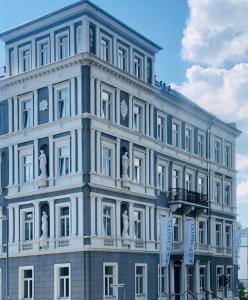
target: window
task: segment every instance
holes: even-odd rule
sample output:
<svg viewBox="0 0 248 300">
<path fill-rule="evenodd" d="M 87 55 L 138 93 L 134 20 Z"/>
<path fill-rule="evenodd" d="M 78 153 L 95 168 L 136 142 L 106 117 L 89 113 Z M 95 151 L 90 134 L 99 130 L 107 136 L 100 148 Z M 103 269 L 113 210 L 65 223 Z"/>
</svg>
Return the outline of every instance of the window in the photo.
<svg viewBox="0 0 248 300">
<path fill-rule="evenodd" d="M 54 290 L 55 294 L 55 298 L 56 300 L 61 299 L 71 299 L 71 270 L 70 264 L 63 264 L 59 265 L 54 265 L 55 270 L 55 280 L 54 278 L 55 286 Z"/>
<path fill-rule="evenodd" d="M 20 51 L 20 68 L 21 72 L 25 72 L 31 70 L 31 48 L 27 47 L 24 48 L 24 49 Z"/>
<path fill-rule="evenodd" d="M 58 119 L 64 118 L 69 116 L 70 115 L 70 111 L 69 94 L 69 90 L 68 88 L 65 88 L 57 90 L 57 101 L 58 109 L 57 107 L 58 115 Z"/>
<path fill-rule="evenodd" d="M 137 298 L 140 296 L 146 296 L 146 265 L 140 265 L 136 264 L 135 267 L 135 294 Z"/>
<path fill-rule="evenodd" d="M 112 94 L 104 90 L 102 92 L 102 117 L 105 119 L 110 121 L 112 118 L 111 119 L 112 111 L 111 102 Z"/>
<path fill-rule="evenodd" d="M 215 202 L 220 203 L 221 201 L 221 183 L 219 182 L 215 182 Z"/>
<path fill-rule="evenodd" d="M 31 211 L 27 212 L 24 212 L 24 233 L 23 238 L 24 236 L 24 241 L 29 241 L 33 240 L 33 228 L 34 226 L 33 221 L 34 223 L 33 216 L 33 212 Z"/>
<path fill-rule="evenodd" d="M 193 269 L 192 267 L 188 267 L 187 270 L 187 290 L 189 291 L 193 291 L 194 286 L 193 283 Z"/>
<path fill-rule="evenodd" d="M 113 176 L 113 164 L 112 159 L 113 161 L 113 152 L 111 148 L 104 146 L 102 148 L 102 170 L 104 175 L 107 176 Z"/>
<path fill-rule="evenodd" d="M 231 146 L 227 145 L 225 145 L 225 153 L 224 151 L 225 159 L 225 164 L 227 167 L 231 167 Z"/>
<path fill-rule="evenodd" d="M 118 50 L 118 67 L 122 70 L 127 70 L 127 50 L 122 47 L 119 47 Z"/>
<path fill-rule="evenodd" d="M 186 173 L 185 178 L 185 184 L 186 190 L 191 191 L 193 190 L 193 175 L 189 173 Z"/>
<path fill-rule="evenodd" d="M 45 42 L 41 42 L 38 44 L 39 54 L 39 66 L 43 66 L 48 64 L 50 62 L 49 53 L 49 42 L 47 41 L 43 41 Z"/>
<path fill-rule="evenodd" d="M 134 181 L 137 183 L 141 184 L 142 182 L 142 159 L 138 157 L 135 157 L 134 160 Z"/>
<path fill-rule="evenodd" d="M 205 267 L 201 267 L 199 268 L 200 278 L 200 291 L 205 291 Z"/>
<path fill-rule="evenodd" d="M 179 124 L 175 123 L 173 123 L 172 128 L 172 143 L 174 147 L 178 147 L 180 146 L 179 141 Z"/>
<path fill-rule="evenodd" d="M 114 235 L 112 233 L 112 208 L 113 207 L 109 206 L 104 205 L 103 208 L 103 225 L 104 235 L 106 236 L 110 236 Z"/>
<path fill-rule="evenodd" d="M 223 271 L 223 267 L 217 267 L 216 270 L 216 277 L 217 283 L 216 287 L 217 285 L 217 290 L 223 290 L 223 277 L 224 273 Z"/>
<path fill-rule="evenodd" d="M 216 162 L 220 162 L 221 158 L 221 145 L 220 141 L 215 140 L 214 145 L 214 152 L 215 156 L 214 157 Z"/>
<path fill-rule="evenodd" d="M 109 62 L 110 60 L 110 41 L 107 39 L 102 37 L 101 40 L 101 58 L 106 61 Z"/>
<path fill-rule="evenodd" d="M 225 185 L 225 204 L 229 206 L 230 204 L 231 206 L 231 186 L 229 185 Z"/>
<path fill-rule="evenodd" d="M 14 50 L 12 47 L 9 51 L 9 72 L 10 76 L 13 76 L 15 72 L 15 57 Z M 1 296 L 1 293 L 0 295 Z M 0 298 L 1 300 L 1 297 Z"/>
<path fill-rule="evenodd" d="M 134 104 L 133 111 L 133 129 L 139 132 L 143 133 L 144 127 L 144 110 L 143 106 L 136 104 Z"/>
<path fill-rule="evenodd" d="M 199 193 L 204 194 L 205 194 L 205 178 L 201 177 L 199 177 L 198 180 L 198 185 Z"/>
<path fill-rule="evenodd" d="M 60 237 L 68 237 L 70 234 L 70 217 L 69 213 L 70 211 L 69 206 L 64 206 L 66 207 L 60 207 L 59 210 L 59 214 L 60 232 Z"/>
<path fill-rule="evenodd" d="M 222 225 L 220 224 L 216 224 L 215 227 L 215 231 L 216 235 L 215 233 L 216 241 L 216 245 L 217 247 L 221 247 L 222 245 L 222 238 L 221 240 L 222 234 Z"/>
<path fill-rule="evenodd" d="M 114 285 L 118 283 L 118 277 L 117 264 L 104 264 L 104 299 L 110 299 L 108 298 L 115 299 L 116 299 L 117 295 L 117 288 L 112 285 Z"/>
<path fill-rule="evenodd" d="M 159 286 L 158 293 L 165 294 L 166 292 L 166 268 L 162 266 L 160 271 L 160 266 L 158 266 L 158 284 Z"/>
<path fill-rule="evenodd" d="M 157 167 L 158 180 L 157 187 L 162 190 L 165 190 L 166 188 L 166 166 L 159 164 Z"/>
<path fill-rule="evenodd" d="M 67 34 L 63 35 L 58 37 L 58 59 L 64 59 L 68 57 L 69 55 L 69 35 Z"/>
<path fill-rule="evenodd" d="M 231 248 L 232 243 L 232 239 L 231 235 L 232 229 L 231 231 L 232 227 L 229 225 L 228 224 L 225 228 L 225 241 L 226 245 L 224 245 L 228 248 Z"/>
<path fill-rule="evenodd" d="M 33 155 L 31 154 L 26 155 L 22 156 L 22 168 L 23 172 L 22 177 L 23 180 L 21 181 L 24 183 L 32 182 L 33 180 Z"/>
<path fill-rule="evenodd" d="M 157 123 L 157 139 L 163 142 L 165 141 L 165 118 L 159 115 L 158 114 Z"/>
<path fill-rule="evenodd" d="M 203 134 L 199 134 L 198 137 L 198 155 L 202 157 L 204 157 L 204 136 Z"/>
<path fill-rule="evenodd" d="M 180 171 L 176 169 L 173 169 L 173 173 L 172 176 L 173 174 L 172 183 L 173 188 L 179 188 L 179 184 L 180 176 L 179 178 L 180 174 Z"/>
<path fill-rule="evenodd" d="M 174 220 L 173 225 L 173 241 L 175 242 L 179 242 L 181 238 L 180 235 L 180 218 L 176 217 L 174 217 L 173 222 Z"/>
<path fill-rule="evenodd" d="M 206 244 L 206 222 L 204 221 L 199 221 L 199 244 Z"/>
<path fill-rule="evenodd" d="M 70 173 L 70 150 L 68 146 L 63 146 L 65 147 L 58 148 L 58 176 L 64 176 Z"/>
<path fill-rule="evenodd" d="M 226 274 L 227 280 L 228 284 L 227 282 L 227 287 L 228 289 L 232 289 L 232 267 L 230 267 L 228 266 L 226 270 Z"/>
<path fill-rule="evenodd" d="M 33 275 L 34 277 L 34 272 L 33 267 L 20 267 L 19 270 L 19 283 L 20 281 L 19 290 L 19 298 L 23 300 L 33 300 L 34 298 L 34 280 Z"/>
<path fill-rule="evenodd" d="M 192 131 L 191 129 L 186 128 L 185 133 L 185 150 L 188 152 L 192 152 L 192 146 L 193 142 Z"/>
<path fill-rule="evenodd" d="M 142 58 L 135 55 L 134 58 L 134 76 L 140 79 L 142 79 Z"/>
<path fill-rule="evenodd" d="M 32 99 L 26 99 L 28 100 L 21 101 L 22 109 L 22 127 L 23 129 L 32 127 L 33 125 L 33 103 Z"/>
<path fill-rule="evenodd" d="M 148 58 L 147 61 L 147 82 L 150 84 L 152 84 L 152 79 L 153 73 L 152 75 L 153 71 L 152 73 L 153 69 L 153 63 L 151 58 Z"/>
<path fill-rule="evenodd" d="M 134 234 L 136 239 L 143 239 L 143 212 L 141 211 L 136 211 L 138 210 L 134 211 Z"/>
</svg>

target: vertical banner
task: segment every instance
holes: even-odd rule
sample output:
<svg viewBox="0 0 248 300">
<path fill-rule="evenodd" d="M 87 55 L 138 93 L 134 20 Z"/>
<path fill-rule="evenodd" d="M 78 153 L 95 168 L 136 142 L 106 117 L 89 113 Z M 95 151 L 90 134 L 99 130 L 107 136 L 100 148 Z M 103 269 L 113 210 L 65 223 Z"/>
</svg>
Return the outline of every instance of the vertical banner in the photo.
<svg viewBox="0 0 248 300">
<path fill-rule="evenodd" d="M 238 265 L 239 255 L 241 243 L 242 237 L 242 232 L 243 232 L 241 228 L 238 228 L 234 229 L 233 246 L 233 263 L 234 265 Z"/>
<path fill-rule="evenodd" d="M 185 265 L 193 265 L 194 263 L 194 259 L 195 241 L 195 234 L 196 230 L 195 225 L 195 220 L 193 219 L 186 219 L 184 222 L 184 261 Z"/>
<path fill-rule="evenodd" d="M 163 267 L 167 267 L 170 261 L 170 257 L 172 245 L 173 229 L 172 217 L 168 216 L 164 217 L 161 217 L 160 228 L 160 266 Z"/>
</svg>

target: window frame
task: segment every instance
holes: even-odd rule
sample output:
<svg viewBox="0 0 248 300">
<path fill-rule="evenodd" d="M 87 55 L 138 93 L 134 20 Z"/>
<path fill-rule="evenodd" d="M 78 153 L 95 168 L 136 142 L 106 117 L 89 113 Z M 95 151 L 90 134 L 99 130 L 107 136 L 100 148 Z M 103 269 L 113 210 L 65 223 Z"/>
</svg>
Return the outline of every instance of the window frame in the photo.
<svg viewBox="0 0 248 300">
<path fill-rule="evenodd" d="M 71 142 L 71 136 L 66 136 L 54 140 L 54 144 L 55 162 L 55 176 L 58 180 L 58 178 L 62 178 L 71 174 L 71 159 L 72 161 L 71 152 L 71 145 L 70 140 Z M 69 173 L 61 176 L 59 170 L 59 149 L 64 148 L 64 147 L 68 147 L 69 151 Z"/>
<path fill-rule="evenodd" d="M 198 174 L 197 181 L 197 189 L 198 193 L 203 194 L 201 195 L 206 195 L 207 193 L 207 176 L 203 174 L 199 173 L 201 174 Z M 203 184 L 200 184 L 199 181 L 201 179 L 203 180 Z M 202 191 L 201 189 L 202 186 Z"/>
<path fill-rule="evenodd" d="M 198 243 L 201 245 L 207 245 L 207 224 L 208 226 L 207 220 L 203 219 L 204 218 L 199 218 L 197 223 L 198 225 Z M 200 231 L 203 232 L 203 244 L 201 241 Z M 203 223 L 204 224 L 204 228 L 202 229 L 200 229 L 200 223 Z"/>
<path fill-rule="evenodd" d="M 206 272 L 207 270 L 206 265 L 200 265 L 199 268 L 199 279 L 200 291 L 204 291 L 206 287 L 206 278 L 207 280 L 206 276 Z M 204 289 L 201 288 L 201 277 L 202 277 L 201 273 L 201 269 L 205 270 L 204 271 L 203 280 L 204 278 Z"/>
<path fill-rule="evenodd" d="M 35 221 L 34 208 L 23 208 L 21 209 L 20 210 L 21 223 L 20 230 L 20 234 L 21 242 L 26 243 L 31 242 L 35 240 Z M 25 217 L 26 213 L 32 213 L 32 234 L 32 239 L 25 239 Z M 31 223 L 31 222 L 27 222 L 30 223 Z M 29 228 L 30 230 L 30 225 Z"/>
<path fill-rule="evenodd" d="M 214 183 L 214 202 L 218 204 L 222 204 L 223 202 L 222 187 L 222 183 L 221 179 L 215 178 Z M 217 183 L 219 186 L 219 200 L 218 202 L 217 191 Z"/>
<path fill-rule="evenodd" d="M 216 137 L 214 139 L 214 161 L 217 163 L 222 163 L 222 142 L 220 138 Z M 215 146 L 218 144 L 217 143 L 219 144 L 219 148 Z"/>
<path fill-rule="evenodd" d="M 224 182 L 224 203 L 225 205 L 230 207 L 231 205 L 232 207 L 232 183 L 230 182 Z M 226 191 L 226 187 L 230 188 L 229 189 L 229 193 L 228 202 L 227 200 L 227 196 L 226 198 L 227 194 Z"/>
<path fill-rule="evenodd" d="M 100 57 L 102 60 L 108 63 L 112 63 L 113 59 L 113 38 L 107 34 L 103 33 L 105 32 L 100 31 L 99 47 L 100 47 L 99 51 Z M 108 44 L 109 45 L 105 48 L 108 48 L 108 54 L 105 60 L 105 56 L 103 52 L 103 47 L 102 42 L 104 39 Z"/>
<path fill-rule="evenodd" d="M 172 238 L 173 242 L 181 242 L 182 240 L 182 216 L 178 215 L 173 215 L 173 233 Z M 174 230 L 175 224 L 175 219 L 178 219 L 179 220 L 178 227 L 178 240 L 175 240 L 175 234 Z"/>
<path fill-rule="evenodd" d="M 169 274 L 165 271 L 167 271 L 167 268 L 165 267 L 161 267 L 161 273 L 160 270 L 160 264 L 158 264 L 158 295 L 165 295 L 166 293 L 167 276 Z"/>
<path fill-rule="evenodd" d="M 19 57 L 18 61 L 19 69 L 19 73 L 24 73 L 29 71 L 32 70 L 32 47 L 31 43 L 27 43 L 29 44 L 22 46 L 18 48 L 18 57 Z M 29 63 L 29 67 L 27 70 L 24 66 L 24 60 L 23 53 L 26 51 L 30 51 L 29 59 L 30 59 Z"/>
<path fill-rule="evenodd" d="M 227 265 L 226 268 L 226 275 L 227 279 L 229 276 L 229 281 L 227 285 L 227 290 L 232 290 L 233 282 L 232 269 L 234 268 L 230 265 Z M 228 270 L 232 270 L 230 272 L 230 274 L 228 274 Z"/>
<path fill-rule="evenodd" d="M 158 157 L 156 168 L 157 166 L 157 189 L 164 191 L 167 191 L 168 189 L 168 163 L 165 161 L 159 158 Z M 164 169 L 165 167 L 164 180 L 164 188 L 160 186 L 159 172 L 158 169 L 159 166 L 163 167 Z"/>
<path fill-rule="evenodd" d="M 47 65 L 51 63 L 51 48 L 50 35 L 49 37 L 43 38 L 36 41 L 36 47 L 37 63 L 37 67 L 41 67 Z M 45 44 L 45 43 L 48 44 L 47 58 L 47 62 L 46 64 L 42 63 L 42 51 L 41 46 Z"/>
<path fill-rule="evenodd" d="M 193 153 L 194 137 L 194 132 L 193 128 L 187 125 L 185 128 L 185 151 L 189 153 Z M 189 134 L 191 135 L 187 136 L 187 132 L 191 133 Z"/>
<path fill-rule="evenodd" d="M 34 180 L 34 175 L 35 177 L 34 170 L 34 146 L 33 144 L 18 149 L 19 155 L 19 174 L 20 184 L 31 184 Z M 26 157 L 27 156 L 32 156 L 32 163 L 30 176 L 32 177 L 30 181 L 27 181 L 23 178 L 25 178 L 24 161 L 24 157 Z"/>
<path fill-rule="evenodd" d="M 231 249 L 232 247 L 232 224 L 226 224 L 224 225 L 225 231 L 225 237 L 224 235 L 225 242 L 225 246 L 227 249 Z M 230 243 L 228 247 L 227 242 L 227 233 L 226 229 L 229 228 L 230 232 L 229 230 L 229 243 Z"/>
<path fill-rule="evenodd" d="M 57 300 L 63 299 L 70 300 L 71 300 L 71 263 L 65 263 L 61 264 L 54 264 L 54 299 Z M 69 268 L 69 297 L 63 298 L 65 297 L 61 298 L 59 295 L 60 280 L 59 271 L 62 268 Z"/>
<path fill-rule="evenodd" d="M 216 287 L 217 291 L 224 291 L 224 287 L 223 285 L 220 289 L 219 286 L 219 279 L 218 281 L 219 276 L 223 276 L 224 274 L 224 266 L 222 265 L 217 265 L 216 268 Z M 217 270 L 220 269 L 222 270 L 221 274 L 218 275 Z"/>
<path fill-rule="evenodd" d="M 66 81 L 56 84 L 53 85 L 54 97 L 54 116 L 57 121 L 65 119 L 70 117 L 71 115 L 71 88 L 70 83 L 69 81 Z M 68 96 L 66 108 L 68 112 L 69 113 L 65 116 L 62 116 L 60 119 L 59 112 L 59 102 L 58 93 L 63 90 L 67 90 L 68 92 Z"/>
<path fill-rule="evenodd" d="M 106 84 L 102 83 L 101 84 L 101 116 L 104 120 L 112 122 L 115 122 L 115 101 L 116 103 L 115 94 L 116 89 Z M 110 96 L 109 105 L 109 118 L 104 117 L 103 112 L 103 94 L 104 92 Z"/>
<path fill-rule="evenodd" d="M 224 151 L 223 155 L 224 159 L 223 158 L 224 162 L 224 165 L 229 168 L 232 168 L 232 144 L 227 142 L 224 142 L 223 153 Z M 228 158 L 226 149 L 228 148 L 229 150 L 229 158 Z"/>
<path fill-rule="evenodd" d="M 34 127 L 34 110 L 37 108 L 34 108 L 34 96 L 32 92 L 31 93 L 27 93 L 22 95 L 18 97 L 19 107 L 19 129 L 23 130 L 27 130 L 33 127 Z M 32 105 L 31 120 L 32 125 L 27 127 L 25 127 L 23 126 L 24 122 L 23 114 L 24 112 L 24 102 L 28 102 L 26 101 L 31 101 Z"/>
<path fill-rule="evenodd" d="M 101 174 L 106 177 L 114 179 L 116 176 L 116 160 L 115 145 L 115 141 L 112 141 L 105 138 L 101 138 Z M 112 152 L 111 159 L 111 170 L 110 168 L 111 173 L 110 176 L 105 174 L 103 171 L 103 162 L 104 164 L 103 157 L 103 150 L 104 148 L 108 148 Z"/>
<path fill-rule="evenodd" d="M 124 43 L 118 42 L 117 43 L 117 67 L 121 70 L 127 72 L 129 71 L 129 47 L 128 47 L 124 45 L 122 44 Z M 125 61 L 124 68 L 121 68 L 119 62 L 119 51 L 120 49 L 124 50 L 125 53 L 124 58 L 125 56 Z"/>
<path fill-rule="evenodd" d="M 146 176 L 142 176 L 142 174 L 145 174 L 146 164 L 146 160 L 145 153 L 134 149 L 133 152 L 133 167 L 132 165 L 133 171 L 133 180 L 135 184 L 144 185 L 146 181 Z M 140 180 L 138 181 L 136 180 L 135 175 L 135 159 L 139 159 L 141 161 L 140 172 Z"/>
<path fill-rule="evenodd" d="M 182 188 L 183 179 L 182 176 L 183 176 L 181 167 L 175 165 L 174 167 L 173 165 L 172 174 L 172 187 L 173 189 Z M 178 173 L 178 177 L 175 177 L 174 175 L 174 171 L 177 171 Z M 175 182 L 175 178 L 178 178 L 178 186 L 175 185 L 176 181 Z"/>
<path fill-rule="evenodd" d="M 223 246 L 223 224 L 220 222 L 215 222 L 215 246 L 219 248 L 222 248 Z M 218 230 L 217 232 L 216 227 L 217 225 L 220 226 L 220 230 L 219 232 L 220 236 L 219 237 L 220 243 L 218 246 L 217 241 L 217 234 Z"/>
<path fill-rule="evenodd" d="M 206 138 L 204 132 L 200 131 L 199 133 L 198 131 L 197 140 L 197 152 L 199 156 L 205 158 L 206 156 Z M 203 142 L 201 148 L 202 146 L 202 152 L 201 154 L 199 150 L 200 146 L 199 148 L 200 142 L 200 136 L 204 137 L 203 138 Z"/>
<path fill-rule="evenodd" d="M 57 222 L 56 231 L 56 237 L 60 239 L 66 239 L 71 237 L 72 233 L 72 224 L 71 210 L 71 206 L 70 202 L 65 202 L 61 203 L 57 203 L 55 204 L 56 208 L 56 218 Z M 62 236 L 61 231 L 61 218 L 62 220 L 61 213 L 61 209 L 64 208 L 69 208 L 69 212 L 68 216 L 69 220 L 69 235 L 66 235 Z M 65 219 L 64 217 L 63 219 Z"/>
<path fill-rule="evenodd" d="M 144 78 L 144 57 L 140 54 L 135 51 L 133 53 L 133 68 L 132 73 L 133 71 L 133 76 L 141 80 L 145 79 Z M 139 68 L 140 68 L 138 72 L 138 74 L 136 74 L 135 59 L 138 59 L 139 63 L 140 61 Z"/>
<path fill-rule="evenodd" d="M 138 299 L 143 296 L 146 300 L 147 298 L 147 264 L 141 263 L 135 263 L 135 299 Z M 140 294 L 139 292 L 137 295 L 137 267 L 142 267 L 144 273 L 143 274 L 143 293 Z"/>
<path fill-rule="evenodd" d="M 145 133 L 145 103 L 142 101 L 136 98 L 133 99 L 132 116 L 132 129 L 136 132 L 143 134 Z M 134 108 L 137 107 L 141 108 L 141 113 L 139 115 L 139 128 L 136 127 L 134 119 L 135 115 Z"/>
<path fill-rule="evenodd" d="M 145 231 L 146 229 L 145 224 L 146 226 L 145 219 L 145 210 L 144 208 L 134 207 L 133 212 L 133 226 L 134 240 L 138 241 L 142 241 L 145 240 Z M 135 223 L 136 221 L 135 216 L 135 212 L 142 214 L 141 215 L 140 226 L 141 231 L 140 234 L 140 238 L 137 238 L 136 235 L 136 228 Z"/>
<path fill-rule="evenodd" d="M 195 191 L 195 185 L 194 187 L 195 181 L 195 176 L 193 172 L 189 170 L 186 170 L 185 175 L 185 188 L 188 192 Z M 190 186 L 189 187 L 188 189 L 187 184 L 188 182 Z M 189 177 L 189 181 L 187 181 L 187 176 L 189 176 L 188 179 Z"/>
<path fill-rule="evenodd" d="M 105 295 L 105 281 L 106 271 L 106 267 L 112 267 L 113 269 L 113 284 L 118 284 L 118 263 L 112 262 L 103 262 L 103 299 L 118 299 L 118 287 L 113 287 L 113 295 Z"/>
<path fill-rule="evenodd" d="M 116 220 L 115 211 L 115 204 L 103 201 L 102 204 L 102 227 L 102 235 L 107 238 L 114 238 L 116 235 L 116 231 L 115 224 Z M 111 209 L 111 235 L 107 235 L 105 231 L 104 224 L 104 208 L 107 207 Z"/>
<path fill-rule="evenodd" d="M 166 143 L 167 139 L 167 115 L 159 111 L 158 110 L 157 117 L 157 140 L 159 140 L 161 142 Z M 160 117 L 163 120 L 164 124 L 162 127 L 163 131 L 162 132 L 162 136 L 159 137 L 158 132 L 159 134 L 159 125 L 158 121 Z"/>
<path fill-rule="evenodd" d="M 67 29 L 55 34 L 56 48 L 56 61 L 59 61 L 67 58 L 70 57 L 70 31 L 71 30 Z M 67 36 L 68 42 L 68 46 L 67 44 L 68 50 L 67 48 L 68 54 L 68 55 L 64 57 L 62 57 L 61 49 L 60 46 L 61 46 L 60 39 L 64 37 Z"/>
<path fill-rule="evenodd" d="M 181 148 L 181 123 L 179 121 L 175 120 L 173 120 L 172 123 L 172 146 L 177 148 Z M 177 134 L 178 138 L 176 139 L 175 140 L 176 136 L 174 133 L 176 133 L 176 130 L 175 132 L 173 128 L 175 124 L 176 125 L 178 129 Z M 177 140 L 178 142 L 178 143 L 176 142 Z"/>
<path fill-rule="evenodd" d="M 33 300 L 35 299 L 34 292 L 35 291 L 34 284 L 35 284 L 34 277 L 34 266 L 20 266 L 19 269 L 19 293 L 18 291 L 19 296 L 19 300 L 25 300 L 25 299 L 29 300 Z M 24 298 L 24 272 L 30 270 L 32 271 L 32 279 L 31 277 L 32 285 L 32 298 Z M 30 283 L 30 280 L 29 281 Z"/>
</svg>

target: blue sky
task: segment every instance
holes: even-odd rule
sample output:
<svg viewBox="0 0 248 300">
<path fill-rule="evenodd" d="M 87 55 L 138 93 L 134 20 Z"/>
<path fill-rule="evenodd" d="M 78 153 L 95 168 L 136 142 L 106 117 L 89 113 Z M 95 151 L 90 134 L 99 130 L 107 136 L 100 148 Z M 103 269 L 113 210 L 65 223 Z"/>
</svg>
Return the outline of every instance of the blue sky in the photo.
<svg viewBox="0 0 248 300">
<path fill-rule="evenodd" d="M 91 0 L 96 4 L 155 42 L 164 48 L 157 56 L 156 67 L 157 78 L 173 85 L 184 94 L 219 117 L 229 122 L 236 121 L 238 126 L 243 132 L 237 143 L 237 166 L 239 170 L 238 181 L 238 206 L 239 220 L 248 227 L 248 219 L 246 215 L 248 208 L 248 100 L 248 18 L 248 1 L 238 0 L 217 0 L 213 1 L 191 0 L 127 0 L 123 1 L 109 0 Z M 75 2 L 71 0 L 0 0 L 0 32 L 4 31 Z M 4 47 L 0 43 L 0 66 L 4 64 Z"/>
</svg>

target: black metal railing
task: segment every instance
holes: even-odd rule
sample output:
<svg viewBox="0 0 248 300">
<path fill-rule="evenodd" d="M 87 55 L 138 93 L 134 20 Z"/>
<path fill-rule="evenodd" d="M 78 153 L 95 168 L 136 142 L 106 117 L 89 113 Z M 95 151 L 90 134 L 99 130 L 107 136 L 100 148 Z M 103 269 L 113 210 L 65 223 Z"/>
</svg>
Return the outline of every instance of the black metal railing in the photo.
<svg viewBox="0 0 248 300">
<path fill-rule="evenodd" d="M 203 206 L 208 207 L 208 203 L 207 196 L 208 195 L 180 188 L 172 188 L 168 191 L 167 195 L 169 202 L 186 202 Z"/>
</svg>

